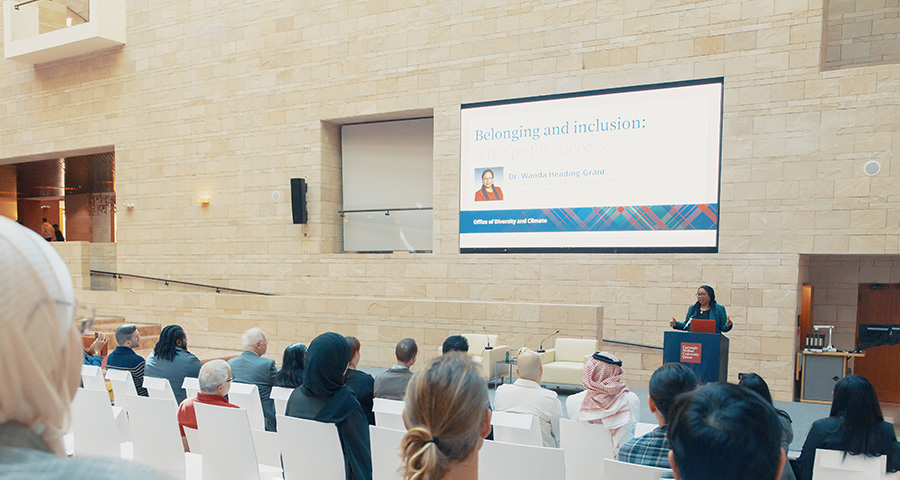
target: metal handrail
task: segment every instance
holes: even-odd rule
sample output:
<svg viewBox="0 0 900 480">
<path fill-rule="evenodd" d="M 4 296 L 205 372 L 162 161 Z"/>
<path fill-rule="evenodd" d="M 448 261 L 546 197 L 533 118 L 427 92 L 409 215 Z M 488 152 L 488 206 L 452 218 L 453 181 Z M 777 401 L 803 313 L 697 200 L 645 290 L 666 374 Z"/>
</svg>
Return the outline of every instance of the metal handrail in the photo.
<svg viewBox="0 0 900 480">
<path fill-rule="evenodd" d="M 402 208 L 395 208 L 373 209 L 345 210 L 339 210 L 338 212 L 341 217 L 344 217 L 346 213 L 361 213 L 384 212 L 385 216 L 389 216 L 392 211 L 396 212 L 399 211 L 416 211 L 433 210 L 433 207 L 406 207 Z"/>
<path fill-rule="evenodd" d="M 154 277 L 116 272 L 112 272 L 96 270 L 90 270 L 90 275 L 93 276 L 94 274 L 103 275 L 108 275 L 114 278 L 122 278 L 127 277 L 158 281 L 164 282 L 166 286 L 170 283 L 207 288 L 215 289 L 217 294 L 224 291 L 267 296 L 276 296 L 277 294 L 245 290 L 190 282 Z"/>
<path fill-rule="evenodd" d="M 652 345 L 643 344 L 623 341 L 613 340 L 603 338 L 601 341 L 610 343 L 619 344 L 638 347 L 654 349 L 659 350 L 663 350 L 663 347 Z"/>
</svg>

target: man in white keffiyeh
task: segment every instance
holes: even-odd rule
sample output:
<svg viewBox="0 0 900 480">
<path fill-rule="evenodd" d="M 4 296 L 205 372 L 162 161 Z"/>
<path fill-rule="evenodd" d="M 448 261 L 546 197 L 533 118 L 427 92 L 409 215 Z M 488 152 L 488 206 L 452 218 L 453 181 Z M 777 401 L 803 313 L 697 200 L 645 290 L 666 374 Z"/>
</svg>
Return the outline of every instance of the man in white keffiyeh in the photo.
<svg viewBox="0 0 900 480">
<path fill-rule="evenodd" d="M 566 403 L 569 419 L 604 425 L 611 433 L 615 450 L 633 437 L 634 426 L 639 409 L 639 398 L 621 381 L 624 374 L 621 359 L 608 352 L 599 352 L 588 358 L 583 368 L 582 379 L 585 391 L 569 397 Z"/>
</svg>

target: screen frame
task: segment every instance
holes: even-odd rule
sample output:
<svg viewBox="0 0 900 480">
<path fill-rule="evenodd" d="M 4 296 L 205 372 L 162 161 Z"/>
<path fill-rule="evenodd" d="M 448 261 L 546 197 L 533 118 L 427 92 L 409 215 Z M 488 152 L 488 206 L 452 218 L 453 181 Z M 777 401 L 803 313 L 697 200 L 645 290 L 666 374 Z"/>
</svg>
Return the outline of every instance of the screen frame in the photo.
<svg viewBox="0 0 900 480">
<path fill-rule="evenodd" d="M 659 254 L 714 254 L 719 253 L 721 222 L 722 158 L 725 77 L 712 77 L 707 78 L 659 83 L 555 94 L 460 104 L 460 121 L 462 125 L 462 116 L 465 109 L 516 104 L 561 99 L 635 92 L 701 85 L 720 84 L 718 162 L 718 176 L 717 203 L 719 207 L 714 246 L 639 247 L 459 247 L 460 254 L 509 253 L 536 254 L 611 253 L 640 254 L 644 253 Z M 457 218 L 458 228 L 462 210 L 462 193 L 460 190 Z M 462 160 L 462 142 L 459 141 L 459 155 Z M 460 234 L 458 230 L 458 246 Z"/>
</svg>

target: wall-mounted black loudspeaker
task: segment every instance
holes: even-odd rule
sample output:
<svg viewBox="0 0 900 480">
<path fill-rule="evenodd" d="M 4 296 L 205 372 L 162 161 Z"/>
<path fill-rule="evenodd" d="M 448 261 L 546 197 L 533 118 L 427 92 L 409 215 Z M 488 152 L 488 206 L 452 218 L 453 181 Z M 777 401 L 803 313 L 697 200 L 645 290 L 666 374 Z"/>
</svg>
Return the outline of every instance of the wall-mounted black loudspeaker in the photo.
<svg viewBox="0 0 900 480">
<path fill-rule="evenodd" d="M 304 178 L 291 178 L 291 185 L 292 216 L 294 224 L 306 224 L 308 220 L 307 206 L 306 204 L 307 184 Z"/>
</svg>

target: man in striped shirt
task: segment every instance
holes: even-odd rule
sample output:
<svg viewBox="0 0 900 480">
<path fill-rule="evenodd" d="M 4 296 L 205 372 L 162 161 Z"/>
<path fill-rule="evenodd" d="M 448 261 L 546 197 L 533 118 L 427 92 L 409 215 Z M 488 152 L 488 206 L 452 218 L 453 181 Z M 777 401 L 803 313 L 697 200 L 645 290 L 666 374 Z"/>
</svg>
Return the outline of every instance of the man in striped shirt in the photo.
<svg viewBox="0 0 900 480">
<path fill-rule="evenodd" d="M 634 438 L 626 443 L 620 448 L 617 458 L 620 461 L 663 468 L 671 468 L 668 455 L 670 449 L 667 437 L 667 423 L 669 411 L 675 400 L 680 394 L 691 391 L 698 386 L 698 378 L 691 369 L 680 363 L 667 363 L 656 370 L 651 377 L 649 384 L 648 404 L 652 413 L 656 416 L 659 426 L 655 429 L 643 436 Z"/>
<path fill-rule="evenodd" d="M 132 324 L 127 324 L 119 327 L 116 331 L 116 339 L 118 346 L 107 356 L 107 369 L 127 370 L 131 373 L 138 396 L 148 396 L 148 392 L 143 386 L 143 381 L 145 366 L 145 359 L 134 352 L 134 348 L 138 348 L 140 344 L 140 336 L 136 325 Z"/>
</svg>

